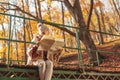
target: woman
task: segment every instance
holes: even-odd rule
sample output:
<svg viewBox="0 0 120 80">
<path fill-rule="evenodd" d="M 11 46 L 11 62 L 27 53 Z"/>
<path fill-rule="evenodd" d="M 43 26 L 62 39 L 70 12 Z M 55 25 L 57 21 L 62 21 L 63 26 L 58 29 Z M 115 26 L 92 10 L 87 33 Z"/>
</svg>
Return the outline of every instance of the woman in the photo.
<svg viewBox="0 0 120 80">
<path fill-rule="evenodd" d="M 39 47 L 41 38 L 45 35 L 49 35 L 49 28 L 44 25 L 39 23 L 37 26 L 39 34 L 33 38 L 35 39 L 32 40 L 32 42 L 36 42 L 36 44 L 34 45 L 30 45 L 30 46 L 27 51 L 27 58 L 28 56 L 27 61 L 27 65 L 38 65 L 39 71 L 40 80 L 51 80 L 52 75 L 53 71 L 53 63 L 50 59 L 49 61 L 47 54 L 48 56 L 48 51 L 46 50 L 39 50 L 38 47 Z"/>
</svg>

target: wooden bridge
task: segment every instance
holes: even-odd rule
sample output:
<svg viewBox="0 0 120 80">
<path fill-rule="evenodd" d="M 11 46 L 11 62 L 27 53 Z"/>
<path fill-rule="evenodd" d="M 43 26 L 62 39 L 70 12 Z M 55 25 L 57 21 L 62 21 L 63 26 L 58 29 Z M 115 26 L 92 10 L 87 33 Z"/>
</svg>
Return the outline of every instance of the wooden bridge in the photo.
<svg viewBox="0 0 120 80">
<path fill-rule="evenodd" d="M 54 67 L 54 72 L 52 78 L 52 80 L 120 80 L 120 74 L 119 74 L 120 72 L 104 72 L 89 70 L 85 70 L 87 71 L 83 73 L 82 71 L 81 73 L 81 69 L 68 69 L 57 67 L 55 69 Z M 37 66 L 33 66 L 19 65 L 11 65 L 9 66 L 5 64 L 0 64 L 0 80 L 40 80 L 39 77 L 38 68 Z"/>
</svg>

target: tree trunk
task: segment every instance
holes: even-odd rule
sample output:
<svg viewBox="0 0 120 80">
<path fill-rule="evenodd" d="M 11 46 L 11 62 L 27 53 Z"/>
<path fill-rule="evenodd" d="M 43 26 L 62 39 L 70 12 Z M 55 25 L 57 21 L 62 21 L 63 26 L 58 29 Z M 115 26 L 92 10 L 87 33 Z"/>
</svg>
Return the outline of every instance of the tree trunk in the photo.
<svg viewBox="0 0 120 80">
<path fill-rule="evenodd" d="M 90 33 L 88 31 L 84 31 L 81 35 L 80 40 L 82 41 L 86 48 L 87 54 L 88 52 L 90 62 L 91 64 L 95 64 L 96 65 L 97 64 L 97 60 L 96 51 L 97 49 L 94 43 L 92 38 L 91 37 Z M 97 54 L 99 58 L 98 58 L 101 63 L 100 59 L 101 61 L 99 51 Z"/>
<path fill-rule="evenodd" d="M 74 6 L 72 6 L 68 0 L 64 0 L 64 3 L 73 17 L 78 24 L 79 28 L 79 35 L 80 39 L 84 44 L 86 48 L 88 55 L 89 53 L 90 59 L 90 63 L 95 64 L 96 64 L 97 59 L 96 54 L 97 53 L 92 50 L 97 50 L 97 49 L 91 37 L 90 32 L 86 29 L 88 29 L 86 24 L 85 24 L 82 12 L 79 0 L 75 0 Z M 100 55 L 98 52 L 99 60 L 100 62 Z"/>
<path fill-rule="evenodd" d="M 33 40 L 33 34 L 30 22 L 30 21 L 29 19 L 26 23 L 27 33 L 31 35 L 28 35 L 28 38 L 30 42 L 32 38 Z M 27 11 L 30 13 L 29 1 L 27 0 L 26 1 Z M 29 17 L 28 15 L 27 17 Z"/>
<path fill-rule="evenodd" d="M 38 15 L 37 4 L 36 0 L 34 0 L 35 7 L 36 17 L 38 17 Z"/>
<path fill-rule="evenodd" d="M 61 7 L 62 11 L 61 9 L 62 17 L 62 24 L 65 25 L 65 20 L 64 19 L 65 15 L 64 17 L 64 11 L 63 2 L 61 2 Z M 65 31 L 63 31 L 63 35 L 64 43 L 65 43 L 64 46 L 66 46 L 66 40 Z M 67 51 L 66 48 L 63 50 Z M 64 25 L 63 27 L 65 27 Z"/>
<path fill-rule="evenodd" d="M 23 18 L 23 22 L 24 32 L 24 38 L 23 36 L 24 40 L 25 41 L 26 41 L 26 25 L 25 24 L 26 20 L 24 19 Z M 26 44 L 24 41 L 24 53 L 25 55 L 24 60 L 27 59 L 26 51 L 27 47 L 26 49 Z M 25 10 L 24 3 L 24 1 L 22 0 L 22 5 L 23 3 L 22 7 L 24 11 Z M 25 14 L 23 12 L 23 17 L 25 17 Z M 25 62 L 25 64 L 26 64 L 26 63 Z"/>
<path fill-rule="evenodd" d="M 100 7 L 101 20 L 102 22 L 103 30 L 106 34 L 107 33 L 105 24 L 104 15 L 103 8 Z M 103 35 L 105 36 L 105 39 L 107 39 L 107 35 Z"/>
<path fill-rule="evenodd" d="M 95 8 L 95 12 L 97 19 L 98 24 L 99 32 L 102 32 L 101 28 L 101 24 L 99 15 L 97 10 Z M 99 33 L 99 37 L 98 35 L 99 39 L 99 44 L 104 44 L 104 42 L 102 33 Z"/>
<path fill-rule="evenodd" d="M 38 3 L 37 7 L 38 5 L 38 18 L 41 19 L 42 19 L 41 9 L 41 5 L 40 0 L 37 0 L 37 5 Z"/>
</svg>

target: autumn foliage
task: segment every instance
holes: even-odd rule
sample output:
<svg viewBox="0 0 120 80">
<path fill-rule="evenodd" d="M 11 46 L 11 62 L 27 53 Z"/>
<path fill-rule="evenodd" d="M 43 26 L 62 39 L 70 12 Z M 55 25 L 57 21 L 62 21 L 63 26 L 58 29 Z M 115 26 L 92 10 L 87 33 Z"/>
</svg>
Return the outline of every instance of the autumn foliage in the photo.
<svg viewBox="0 0 120 80">
<path fill-rule="evenodd" d="M 50 35 L 55 37 L 64 39 L 65 43 L 65 46 L 75 48 L 77 47 L 77 44 L 75 36 L 71 35 L 65 31 L 59 29 L 53 25 L 49 24 L 52 23 L 56 23 L 71 32 L 76 33 L 76 29 L 74 28 L 70 28 L 66 26 L 62 26 L 67 25 L 71 26 L 76 27 L 80 30 L 79 26 L 77 22 L 75 20 L 73 16 L 63 3 L 65 3 L 64 2 L 48 0 L 27 0 L 26 1 L 22 0 L 11 1 L 7 0 L 7 2 L 0 0 L 0 13 L 10 14 L 19 16 L 21 17 L 18 17 L 7 15 L 0 14 L 0 54 L 1 62 L 6 63 L 7 63 L 7 61 L 11 60 L 10 63 L 15 64 L 25 64 L 26 59 L 26 55 L 27 48 L 29 45 L 34 36 L 38 33 L 37 29 L 37 25 L 41 20 L 41 19 L 49 22 L 51 23 L 44 24 L 50 28 Z M 120 43 L 118 40 L 120 39 L 119 37 L 120 31 L 120 26 L 119 22 L 120 18 L 119 8 L 117 7 L 118 3 L 119 2 L 115 1 L 106 0 L 104 3 L 103 0 L 95 0 L 94 2 L 93 9 L 90 21 L 90 24 L 88 28 L 90 31 L 90 35 L 96 46 L 98 50 L 99 49 L 111 51 L 112 44 L 119 45 Z M 81 7 L 84 21 L 87 26 L 87 24 L 89 16 L 89 11 L 91 4 L 89 0 L 80 0 Z M 75 49 L 66 48 L 62 54 L 62 60 L 67 54 L 67 56 L 73 54 L 71 53 L 75 53 L 77 56 L 77 50 Z M 82 50 L 83 53 L 87 53 L 86 52 L 85 44 L 81 42 L 81 46 Z M 69 0 L 69 4 L 74 5 L 74 0 Z M 106 56 L 110 58 L 114 58 L 107 54 L 103 54 L 101 55 Z M 106 7 L 106 3 L 110 6 L 109 9 Z M 111 48 L 109 50 L 105 48 L 107 45 L 107 48 Z M 25 19 L 26 16 L 29 19 Z M 40 3 L 38 5 L 37 1 Z M 31 19 L 36 19 L 34 20 L 29 20 Z M 14 61 L 17 60 L 18 62 Z M 79 23 L 79 24 L 83 24 L 81 23 Z M 62 25 L 60 25 L 60 24 L 64 24 Z M 84 54 L 83 55 L 85 58 Z"/>
</svg>

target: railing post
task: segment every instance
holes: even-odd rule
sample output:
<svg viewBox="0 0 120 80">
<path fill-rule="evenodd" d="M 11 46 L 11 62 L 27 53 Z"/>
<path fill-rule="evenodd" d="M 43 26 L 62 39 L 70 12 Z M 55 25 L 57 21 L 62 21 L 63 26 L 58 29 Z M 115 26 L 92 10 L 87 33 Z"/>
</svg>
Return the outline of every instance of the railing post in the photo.
<svg viewBox="0 0 120 80">
<path fill-rule="evenodd" d="M 8 53 L 7 64 L 9 68 L 10 60 L 10 46 L 11 40 L 10 42 L 11 38 L 11 26 L 12 22 L 11 24 L 12 20 L 12 16 L 10 16 L 10 21 L 9 30 L 8 43 Z"/>
<path fill-rule="evenodd" d="M 84 68 L 84 64 L 82 56 L 81 46 L 79 36 L 79 31 L 80 30 L 76 29 L 76 39 L 78 51 L 78 63 L 79 67 L 81 67 L 83 71 L 84 72 L 85 72 Z"/>
</svg>

